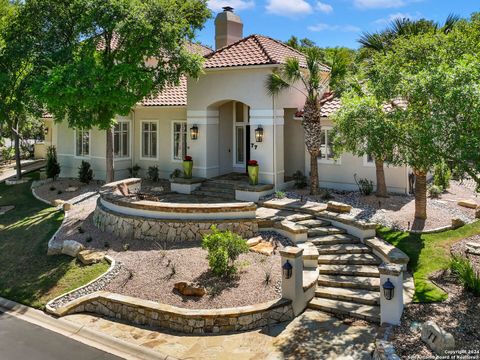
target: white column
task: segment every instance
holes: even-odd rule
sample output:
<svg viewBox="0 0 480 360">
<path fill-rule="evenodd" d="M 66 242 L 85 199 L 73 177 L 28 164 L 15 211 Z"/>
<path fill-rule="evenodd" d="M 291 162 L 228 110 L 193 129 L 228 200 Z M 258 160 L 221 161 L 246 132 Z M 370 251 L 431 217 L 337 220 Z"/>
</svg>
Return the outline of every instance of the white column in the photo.
<svg viewBox="0 0 480 360">
<path fill-rule="evenodd" d="M 187 112 L 188 150 L 188 154 L 193 157 L 193 176 L 198 177 L 212 177 L 218 175 L 219 168 L 218 141 L 219 131 L 218 133 L 219 113 L 217 110 L 211 111 L 213 110 L 189 110 Z M 198 125 L 198 140 L 191 140 L 190 135 L 190 129 L 194 125 Z"/>
<path fill-rule="evenodd" d="M 303 249 L 289 246 L 280 251 L 282 271 L 282 297 L 288 299 L 292 300 L 292 305 L 295 316 L 302 312 L 305 306 L 303 286 Z M 283 266 L 288 261 L 292 266 L 292 276 L 288 279 L 286 279 L 283 273 Z"/>
<path fill-rule="evenodd" d="M 379 266 L 380 278 L 380 302 L 381 324 L 385 323 L 395 325 L 399 325 L 403 311 L 404 304 L 403 299 L 403 273 L 401 265 L 385 263 Z M 392 300 L 387 300 L 385 297 L 383 285 L 389 280 L 394 286 L 394 294 Z"/>
</svg>

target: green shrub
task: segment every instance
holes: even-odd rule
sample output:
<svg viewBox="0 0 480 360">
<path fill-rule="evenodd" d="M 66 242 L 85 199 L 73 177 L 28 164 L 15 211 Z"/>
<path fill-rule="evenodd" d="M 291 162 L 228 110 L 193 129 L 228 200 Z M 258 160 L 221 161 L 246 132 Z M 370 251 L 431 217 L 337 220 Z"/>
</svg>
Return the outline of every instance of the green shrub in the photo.
<svg viewBox="0 0 480 360">
<path fill-rule="evenodd" d="M 141 169 L 141 167 L 137 164 L 136 164 L 132 167 L 131 167 L 128 169 L 131 177 L 135 177 L 134 178 L 138 176 L 138 174 Z"/>
<path fill-rule="evenodd" d="M 159 171 L 157 166 L 151 166 L 148 168 L 147 175 L 148 179 L 154 182 L 157 182 L 159 179 Z"/>
<path fill-rule="evenodd" d="M 60 166 L 57 160 L 57 156 L 56 147 L 54 146 L 49 146 L 47 149 L 47 153 L 46 172 L 47 178 L 49 178 L 56 179 L 56 178 L 60 173 Z"/>
<path fill-rule="evenodd" d="M 476 271 L 469 259 L 461 256 L 453 255 L 450 264 L 450 269 L 455 276 L 460 280 L 465 289 L 472 292 L 476 296 L 480 296 L 480 272 Z"/>
<path fill-rule="evenodd" d="M 238 235 L 230 231 L 219 231 L 216 226 L 211 226 L 212 233 L 203 236 L 202 243 L 202 248 L 207 250 L 208 254 L 207 258 L 209 263 L 209 267 L 215 275 L 220 276 L 232 274 L 236 272 L 235 261 L 239 256 L 240 254 L 249 252 L 249 248 L 245 240 Z"/>
<path fill-rule="evenodd" d="M 276 191 L 275 194 L 275 198 L 280 199 L 284 199 L 286 197 L 286 193 L 283 191 Z"/>
<path fill-rule="evenodd" d="M 305 188 L 308 184 L 307 183 L 307 177 L 301 172 L 303 171 L 297 170 L 293 175 L 294 183 L 294 187 L 300 189 L 301 189 Z"/>
<path fill-rule="evenodd" d="M 432 198 L 436 198 L 440 197 L 440 196 L 443 192 L 443 188 L 440 187 L 436 185 L 433 185 L 429 187 L 428 192 L 430 197 Z"/>
<path fill-rule="evenodd" d="M 15 156 L 15 151 L 13 147 L 6 147 L 1 149 L 1 156 L 4 161 L 13 160 Z"/>
<path fill-rule="evenodd" d="M 88 185 L 93 178 L 93 171 L 91 168 L 91 164 L 87 162 L 82 160 L 81 166 L 79 167 L 79 171 L 78 175 L 79 177 L 79 181 Z"/>
<path fill-rule="evenodd" d="M 368 196 L 372 194 L 374 189 L 373 181 L 369 180 L 365 178 L 366 179 L 360 179 L 358 180 L 358 184 L 359 190 L 362 195 Z"/>
<path fill-rule="evenodd" d="M 445 162 L 436 165 L 434 168 L 433 184 L 437 186 L 443 190 L 441 191 L 448 189 L 450 186 L 450 180 L 452 176 L 451 172 L 448 166 Z"/>
<path fill-rule="evenodd" d="M 175 169 L 170 175 L 170 179 L 172 179 L 180 177 L 182 174 L 183 173 L 182 170 L 178 169 Z"/>
</svg>

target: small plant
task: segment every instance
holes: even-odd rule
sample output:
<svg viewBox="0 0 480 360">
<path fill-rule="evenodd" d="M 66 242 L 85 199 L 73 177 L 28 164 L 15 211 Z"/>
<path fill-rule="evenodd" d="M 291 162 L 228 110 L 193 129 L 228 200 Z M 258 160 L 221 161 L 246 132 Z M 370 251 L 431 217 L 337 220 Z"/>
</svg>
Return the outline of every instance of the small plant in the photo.
<svg viewBox="0 0 480 360">
<path fill-rule="evenodd" d="M 247 253 L 249 248 L 245 240 L 238 235 L 228 230 L 226 231 L 219 231 L 216 226 L 211 226 L 212 233 L 203 236 L 202 243 L 202 248 L 207 250 L 208 254 L 207 258 L 209 262 L 209 267 L 215 275 L 220 276 L 232 274 L 236 272 L 235 261 L 242 253 Z"/>
<path fill-rule="evenodd" d="M 450 187 L 450 181 L 452 176 L 451 171 L 448 166 L 445 162 L 436 165 L 434 168 L 433 184 L 438 187 L 442 189 L 442 192 Z"/>
<path fill-rule="evenodd" d="M 79 177 L 79 181 L 88 185 L 93 178 L 93 171 L 91 167 L 90 163 L 86 162 L 87 161 L 82 160 L 78 175 Z"/>
<path fill-rule="evenodd" d="M 324 189 L 321 195 L 321 199 L 327 201 L 332 199 L 335 197 L 332 194 L 329 189 Z"/>
<path fill-rule="evenodd" d="M 357 184 L 359 191 L 362 195 L 368 196 L 372 194 L 374 189 L 373 181 L 370 180 L 366 178 L 361 179 L 357 180 L 356 174 L 354 174 L 354 179 Z"/>
<path fill-rule="evenodd" d="M 150 181 L 157 182 L 159 179 L 159 171 L 157 166 L 150 166 L 147 171 L 147 176 Z"/>
<path fill-rule="evenodd" d="M 88 236 L 86 239 L 86 242 L 89 243 L 93 241 L 93 240 L 92 236 Z"/>
<path fill-rule="evenodd" d="M 276 191 L 275 194 L 275 198 L 280 199 L 284 199 L 286 197 L 286 193 L 282 191 Z"/>
<path fill-rule="evenodd" d="M 178 169 L 175 169 L 170 175 L 170 179 L 172 179 L 180 177 L 182 174 L 182 170 Z"/>
<path fill-rule="evenodd" d="M 79 227 L 78 230 L 79 233 L 81 234 L 85 233 L 85 230 L 81 227 Z"/>
<path fill-rule="evenodd" d="M 51 191 L 55 191 L 56 189 L 56 187 L 54 186 L 52 186 L 48 189 Z"/>
<path fill-rule="evenodd" d="M 128 169 L 131 176 L 132 177 L 137 177 L 139 172 L 141 169 L 141 167 L 137 164 L 136 164 L 132 167 L 131 167 Z"/>
<path fill-rule="evenodd" d="M 269 284 L 271 281 L 271 270 L 265 270 L 264 277 L 264 281 L 266 285 L 270 285 Z"/>
<path fill-rule="evenodd" d="M 294 187 L 298 189 L 302 189 L 306 187 L 308 185 L 307 182 L 307 178 L 303 173 L 302 171 L 298 170 L 292 176 L 294 180 Z"/>
<path fill-rule="evenodd" d="M 57 193 L 58 195 L 59 193 L 59 195 L 63 193 L 63 191 L 62 190 L 58 190 Z"/>
<path fill-rule="evenodd" d="M 436 185 L 429 186 L 428 193 L 431 198 L 439 198 L 442 193 L 443 193 L 443 189 L 440 187 Z"/>
<path fill-rule="evenodd" d="M 126 244 L 123 244 L 123 249 L 124 251 L 128 251 L 130 249 L 130 245 L 128 243 L 124 243 Z"/>
<path fill-rule="evenodd" d="M 104 248 L 110 248 L 110 243 L 108 241 L 104 241 Z"/>
<path fill-rule="evenodd" d="M 171 264 L 170 271 L 170 276 L 171 278 L 175 276 L 176 274 L 176 268 L 174 264 Z"/>
<path fill-rule="evenodd" d="M 49 146 L 47 149 L 47 153 L 46 172 L 47 178 L 51 178 L 55 180 L 60 173 L 61 169 L 59 164 L 57 160 L 57 156 L 56 147 L 54 146 Z"/>
<path fill-rule="evenodd" d="M 15 151 L 13 147 L 6 147 L 1 150 L 1 156 L 4 161 L 6 161 L 13 160 L 15 156 Z"/>
<path fill-rule="evenodd" d="M 480 272 L 476 271 L 473 265 L 469 259 L 458 255 L 453 255 L 450 264 L 450 269 L 455 276 L 460 280 L 465 289 L 472 292 L 476 296 L 480 296 Z"/>
</svg>

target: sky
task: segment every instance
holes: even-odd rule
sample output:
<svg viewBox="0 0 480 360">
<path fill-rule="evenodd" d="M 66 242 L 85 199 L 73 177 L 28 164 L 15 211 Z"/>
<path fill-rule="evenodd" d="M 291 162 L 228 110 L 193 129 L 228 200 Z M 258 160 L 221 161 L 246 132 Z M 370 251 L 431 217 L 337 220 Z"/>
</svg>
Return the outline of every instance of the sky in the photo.
<svg viewBox="0 0 480 360">
<path fill-rule="evenodd" d="M 344 46 L 352 48 L 358 48 L 357 40 L 363 32 L 372 32 L 383 29 L 392 19 L 405 17 L 414 19 L 425 18 L 442 23 L 449 14 L 453 13 L 468 18 L 472 12 L 480 11 L 480 0 L 324 0 L 208 0 L 209 7 L 213 12 L 213 17 L 227 5 L 233 7 L 244 23 L 244 36 L 252 34 L 260 34 L 269 36 L 276 39 L 285 41 L 292 35 L 313 40 L 318 46 L 325 47 Z M 204 44 L 213 47 L 214 43 L 214 24 L 212 18 L 206 24 L 204 29 L 198 33 L 197 39 Z"/>
</svg>

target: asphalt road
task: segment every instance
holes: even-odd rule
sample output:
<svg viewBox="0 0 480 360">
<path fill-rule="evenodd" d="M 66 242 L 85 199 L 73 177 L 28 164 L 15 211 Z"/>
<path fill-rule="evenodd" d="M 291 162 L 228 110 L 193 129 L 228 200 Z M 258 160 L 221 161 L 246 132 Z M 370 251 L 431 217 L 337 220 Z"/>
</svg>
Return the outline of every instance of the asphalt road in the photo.
<svg viewBox="0 0 480 360">
<path fill-rule="evenodd" d="M 5 313 L 0 310 L 0 360 L 120 360 L 121 358 L 91 347 L 38 326 L 24 321 Z"/>
</svg>

